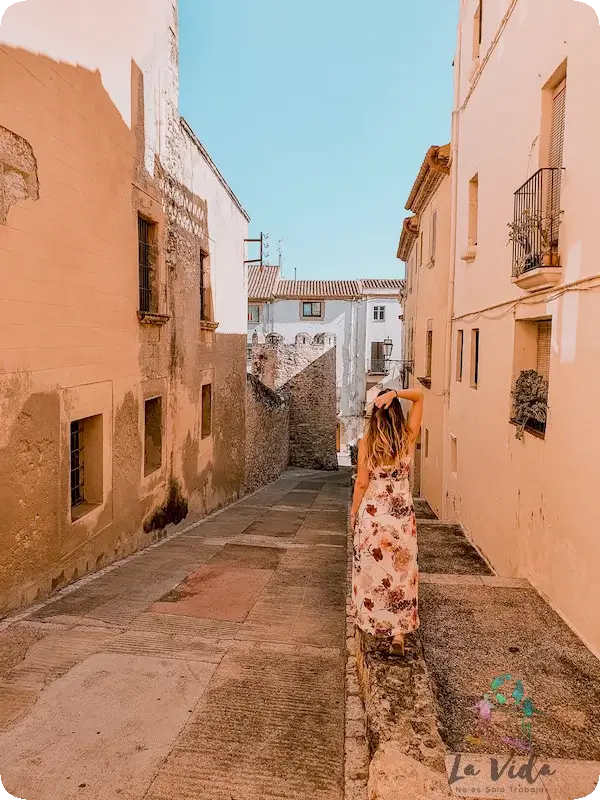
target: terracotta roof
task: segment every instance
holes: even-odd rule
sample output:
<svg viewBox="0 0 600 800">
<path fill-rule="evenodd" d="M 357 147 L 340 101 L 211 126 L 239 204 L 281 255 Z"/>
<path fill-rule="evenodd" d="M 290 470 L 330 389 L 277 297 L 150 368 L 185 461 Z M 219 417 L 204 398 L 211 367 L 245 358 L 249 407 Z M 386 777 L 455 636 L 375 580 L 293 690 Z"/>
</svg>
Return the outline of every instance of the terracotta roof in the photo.
<svg viewBox="0 0 600 800">
<path fill-rule="evenodd" d="M 361 279 L 360 283 L 364 291 L 374 290 L 372 291 L 384 291 L 401 292 L 403 281 L 400 279 L 370 279 Z"/>
<path fill-rule="evenodd" d="M 451 150 L 450 144 L 441 147 L 435 146 L 430 147 L 422 164 L 408 199 L 405 208 L 416 214 L 421 213 L 444 178 L 449 174 Z"/>
<path fill-rule="evenodd" d="M 265 266 L 261 268 L 259 265 L 250 265 L 248 269 L 248 296 L 249 300 L 264 300 L 272 298 L 279 278 L 279 266 Z"/>
<path fill-rule="evenodd" d="M 406 263 L 410 257 L 411 251 L 419 233 L 419 219 L 416 215 L 406 218 L 403 222 L 401 235 L 397 252 L 397 257 Z"/>
<path fill-rule="evenodd" d="M 319 299 L 343 299 L 360 297 L 361 289 L 358 281 L 328 280 L 323 281 L 317 280 L 280 280 L 275 291 L 275 297 L 280 298 Z"/>
</svg>

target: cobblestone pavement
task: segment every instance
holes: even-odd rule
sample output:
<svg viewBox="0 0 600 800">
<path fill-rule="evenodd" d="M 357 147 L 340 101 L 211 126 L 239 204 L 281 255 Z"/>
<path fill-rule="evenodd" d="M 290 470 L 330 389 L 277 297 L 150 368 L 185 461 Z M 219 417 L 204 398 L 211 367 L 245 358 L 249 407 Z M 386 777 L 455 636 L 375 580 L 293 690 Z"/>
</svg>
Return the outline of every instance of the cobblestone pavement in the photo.
<svg viewBox="0 0 600 800">
<path fill-rule="evenodd" d="M 295 471 L 238 504 L 61 593 L 55 599 L 4 624 L 0 636 L 0 776 L 7 791 L 24 800 L 68 800 L 87 797 L 93 800 L 254 800 L 343 800 L 346 532 L 349 473 Z"/>
</svg>

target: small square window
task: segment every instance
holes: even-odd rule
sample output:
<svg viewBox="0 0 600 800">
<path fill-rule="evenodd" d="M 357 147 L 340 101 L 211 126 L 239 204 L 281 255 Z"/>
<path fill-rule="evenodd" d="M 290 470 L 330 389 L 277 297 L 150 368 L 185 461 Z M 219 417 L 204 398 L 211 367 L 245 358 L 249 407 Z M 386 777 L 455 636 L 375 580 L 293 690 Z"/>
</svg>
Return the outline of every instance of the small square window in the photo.
<svg viewBox="0 0 600 800">
<path fill-rule="evenodd" d="M 260 323 L 260 306 L 257 304 L 249 304 L 248 309 L 248 323 Z"/>
<path fill-rule="evenodd" d="M 72 520 L 78 519 L 103 502 L 103 418 L 101 414 L 91 417 L 72 421 L 70 425 L 70 493 L 71 515 Z"/>
<path fill-rule="evenodd" d="M 212 433 L 212 384 L 204 384 L 202 388 L 201 428 L 201 438 L 204 439 L 210 437 Z"/>
<path fill-rule="evenodd" d="M 374 306 L 373 317 L 374 321 L 385 321 L 385 306 Z"/>
<path fill-rule="evenodd" d="M 144 450 L 144 475 L 147 476 L 160 469 L 162 462 L 162 397 L 157 397 L 145 401 L 145 427 Z"/>
<path fill-rule="evenodd" d="M 323 304 L 320 302 L 310 302 L 304 301 L 302 304 L 302 316 L 305 318 L 321 318 L 323 314 L 322 311 Z"/>
</svg>

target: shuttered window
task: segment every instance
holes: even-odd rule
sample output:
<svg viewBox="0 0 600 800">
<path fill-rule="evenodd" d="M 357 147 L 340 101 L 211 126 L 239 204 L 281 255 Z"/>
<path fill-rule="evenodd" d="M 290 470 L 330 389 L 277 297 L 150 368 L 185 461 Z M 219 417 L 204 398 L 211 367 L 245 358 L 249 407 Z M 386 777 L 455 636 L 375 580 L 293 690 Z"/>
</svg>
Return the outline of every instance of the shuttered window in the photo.
<svg viewBox="0 0 600 800">
<path fill-rule="evenodd" d="M 429 318 L 427 327 L 426 344 L 426 377 L 431 377 L 432 373 L 432 362 L 433 340 L 433 320 Z"/>
<path fill-rule="evenodd" d="M 553 94 L 551 123 L 549 147 L 549 167 L 562 169 L 565 131 L 566 107 L 566 81 L 563 81 L 556 89 Z M 554 179 L 550 184 L 548 192 L 548 201 L 549 211 L 557 213 L 561 210 L 561 173 L 557 173 Z"/>
<path fill-rule="evenodd" d="M 537 341 L 537 372 L 548 380 L 549 380 L 551 349 L 551 337 L 552 325 L 551 320 L 544 320 L 537 323 L 538 332 Z"/>
</svg>

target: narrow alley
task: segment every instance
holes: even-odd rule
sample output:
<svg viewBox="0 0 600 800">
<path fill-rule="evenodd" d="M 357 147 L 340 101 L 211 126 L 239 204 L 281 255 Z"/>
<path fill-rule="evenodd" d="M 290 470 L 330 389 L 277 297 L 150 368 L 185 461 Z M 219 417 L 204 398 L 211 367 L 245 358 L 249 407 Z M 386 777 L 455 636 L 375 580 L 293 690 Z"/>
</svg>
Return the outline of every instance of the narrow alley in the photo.
<svg viewBox="0 0 600 800">
<path fill-rule="evenodd" d="M 288 798 L 343 799 L 344 711 L 345 550 L 349 471 L 332 473 L 294 471 L 241 502 L 68 589 L 41 606 L 32 608 L 0 633 L 0 746 L 3 784 L 14 796 L 35 800 L 82 798 L 135 800 Z"/>
</svg>

